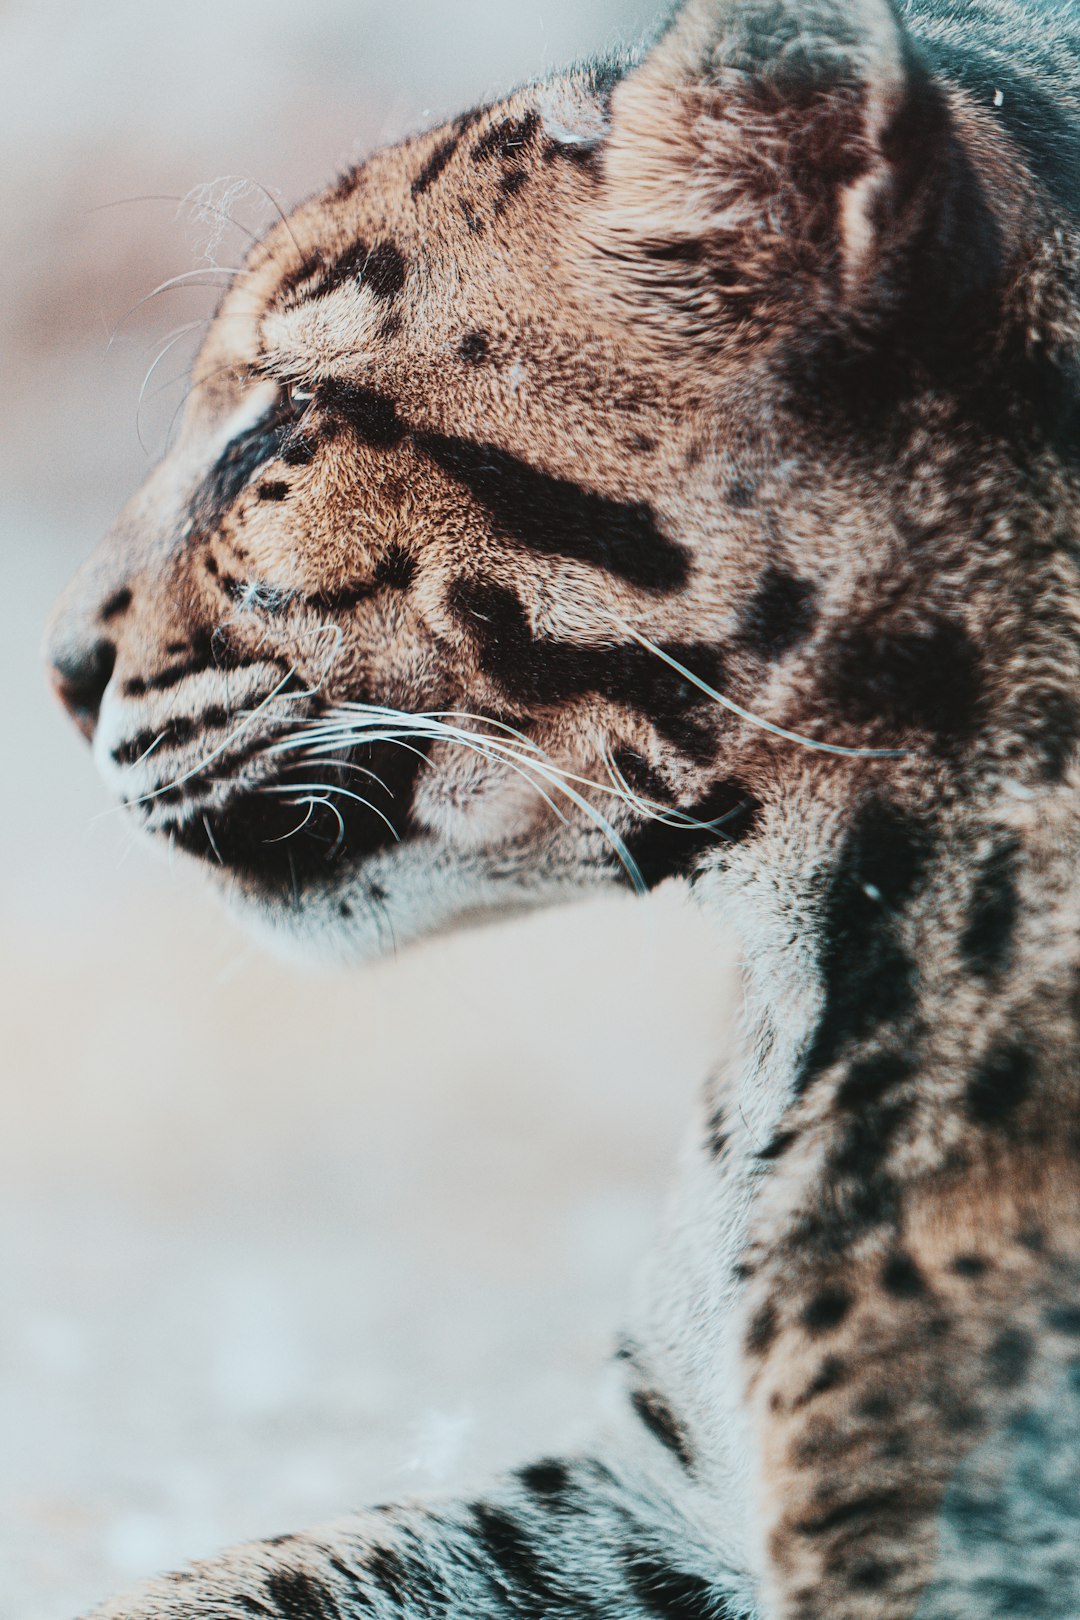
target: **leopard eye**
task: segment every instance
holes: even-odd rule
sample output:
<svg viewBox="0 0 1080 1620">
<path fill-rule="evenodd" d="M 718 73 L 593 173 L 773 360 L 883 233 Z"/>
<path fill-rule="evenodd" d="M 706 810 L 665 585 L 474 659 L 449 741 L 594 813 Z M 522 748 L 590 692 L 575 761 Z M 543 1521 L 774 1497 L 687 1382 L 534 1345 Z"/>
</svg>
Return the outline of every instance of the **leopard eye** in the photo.
<svg viewBox="0 0 1080 1620">
<path fill-rule="evenodd" d="M 289 409 L 297 414 L 302 414 L 314 397 L 314 390 L 304 387 L 301 383 L 285 382 L 282 387 Z"/>
</svg>

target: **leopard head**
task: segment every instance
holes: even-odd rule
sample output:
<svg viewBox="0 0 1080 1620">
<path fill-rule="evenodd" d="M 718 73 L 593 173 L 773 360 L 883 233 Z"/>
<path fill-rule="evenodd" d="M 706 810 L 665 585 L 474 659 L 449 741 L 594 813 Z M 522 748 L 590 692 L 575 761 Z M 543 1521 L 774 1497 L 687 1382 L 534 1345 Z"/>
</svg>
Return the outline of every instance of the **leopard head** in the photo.
<svg viewBox="0 0 1080 1620">
<path fill-rule="evenodd" d="M 1071 339 L 1040 196 L 986 110 L 942 86 L 886 0 L 692 0 L 640 57 L 574 71 L 375 155 L 298 209 L 254 248 L 225 296 L 198 360 L 180 437 L 58 606 L 48 643 L 53 680 L 115 794 L 150 834 L 201 861 L 248 916 L 332 956 L 359 957 L 465 917 L 626 881 L 641 887 L 733 857 L 816 770 L 815 793 L 910 752 L 970 747 L 986 709 L 973 636 L 1015 555 L 991 534 L 991 490 L 1020 477 L 1003 423 L 1035 420 Z"/>
</svg>

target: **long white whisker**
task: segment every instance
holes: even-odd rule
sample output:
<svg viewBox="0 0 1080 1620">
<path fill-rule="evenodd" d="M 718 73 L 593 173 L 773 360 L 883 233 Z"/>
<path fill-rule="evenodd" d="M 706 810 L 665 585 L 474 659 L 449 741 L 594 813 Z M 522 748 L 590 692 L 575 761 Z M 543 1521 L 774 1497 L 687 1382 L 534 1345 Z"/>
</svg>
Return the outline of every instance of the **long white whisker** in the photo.
<svg viewBox="0 0 1080 1620">
<path fill-rule="evenodd" d="M 207 815 L 202 815 L 201 819 L 208 841 L 219 864 L 223 866 L 225 864 L 215 838 L 210 820 Z"/>
<path fill-rule="evenodd" d="M 891 758 L 906 757 L 909 751 L 854 748 L 825 743 L 781 727 L 751 712 L 718 691 L 621 618 L 612 616 L 612 621 L 641 646 L 651 652 L 716 703 L 755 726 L 783 739 L 819 752 L 842 757 L 865 758 Z"/>
<path fill-rule="evenodd" d="M 259 791 L 269 794 L 292 795 L 304 792 L 313 793 L 334 793 L 353 801 L 374 812 L 387 827 L 396 841 L 400 841 L 400 835 L 385 814 L 363 797 L 339 786 L 321 783 L 286 784 L 261 784 Z"/>
<path fill-rule="evenodd" d="M 300 805 L 307 804 L 307 813 L 302 822 L 285 834 L 274 838 L 263 840 L 267 844 L 283 843 L 299 835 L 312 819 L 317 801 L 313 798 L 299 800 Z"/>
</svg>

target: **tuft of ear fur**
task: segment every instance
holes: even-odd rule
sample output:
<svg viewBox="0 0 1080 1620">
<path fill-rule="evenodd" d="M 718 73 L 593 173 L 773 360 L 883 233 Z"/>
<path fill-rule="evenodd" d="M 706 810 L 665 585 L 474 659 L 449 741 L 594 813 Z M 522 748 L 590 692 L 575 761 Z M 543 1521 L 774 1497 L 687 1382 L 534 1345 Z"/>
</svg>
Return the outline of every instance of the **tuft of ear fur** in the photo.
<svg viewBox="0 0 1080 1620">
<path fill-rule="evenodd" d="M 945 97 L 925 70 L 890 0 L 687 0 L 664 35 L 615 92 L 605 160 L 608 185 L 600 244 L 671 308 L 672 300 L 701 333 L 726 332 L 741 325 L 872 322 L 897 297 L 897 270 L 941 187 L 942 150 L 950 141 Z"/>
</svg>

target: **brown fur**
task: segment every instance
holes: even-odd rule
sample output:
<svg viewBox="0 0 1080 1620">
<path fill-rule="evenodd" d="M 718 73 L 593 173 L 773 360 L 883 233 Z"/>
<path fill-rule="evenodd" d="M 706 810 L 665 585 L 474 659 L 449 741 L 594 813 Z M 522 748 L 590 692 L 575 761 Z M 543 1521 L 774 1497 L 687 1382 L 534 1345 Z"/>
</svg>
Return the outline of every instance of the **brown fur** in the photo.
<svg viewBox="0 0 1080 1620">
<path fill-rule="evenodd" d="M 509 725 L 585 795 L 625 778 L 604 812 L 649 883 L 682 870 L 743 938 L 747 1069 L 714 1099 L 696 1174 L 628 1368 L 665 1386 L 629 1392 L 653 1450 L 605 1477 L 645 1477 L 663 1523 L 685 1489 L 687 1524 L 723 1524 L 743 1465 L 729 1435 L 740 1405 L 722 1368 L 730 1321 L 741 1322 L 759 1518 L 739 1556 L 776 1620 L 949 1620 L 1016 1597 L 946 1553 L 957 1478 L 985 1496 L 1005 1477 L 1009 1438 L 1060 1386 L 1075 1403 L 1080 1232 L 1077 864 L 1080 619 L 1077 567 L 1077 226 L 1057 179 L 1079 138 L 1065 14 L 1025 66 L 1024 13 L 995 3 L 982 20 L 887 4 L 692 0 L 655 48 L 617 84 L 583 70 L 377 155 L 269 233 L 226 298 L 197 367 L 182 438 L 59 614 L 52 651 L 60 689 L 155 831 L 202 855 L 247 909 L 344 956 L 372 951 L 381 914 L 401 938 L 472 911 L 618 879 L 618 849 L 575 802 L 565 823 L 514 771 L 439 737 L 420 770 L 387 739 L 306 765 L 317 784 L 291 791 L 272 744 L 356 705 L 477 716 L 486 737 Z M 726 1529 L 688 1572 L 582 1576 L 580 1611 L 549 1571 L 532 1593 L 544 1614 L 720 1613 Z M 991 86 L 1011 57 L 1064 122 L 1051 165 L 944 52 L 967 27 Z M 397 772 L 381 808 L 404 838 L 396 849 L 352 808 L 328 860 L 325 803 L 369 772 Z M 1046 1536 L 1018 1545 L 1031 1620 L 1048 1620 L 1077 1563 L 1037 1564 Z M 224 1564 L 168 1614 L 225 1613 L 242 1584 Z M 659 1604 L 684 1582 L 712 1583 L 695 1608 Z M 524 1605 L 458 1595 L 475 1613 L 538 1612 Z M 264 456 L 241 423 L 263 403 Z"/>
</svg>

